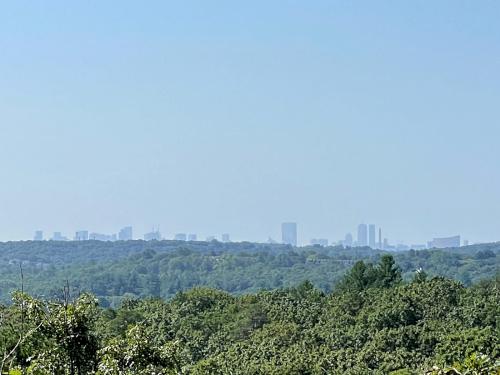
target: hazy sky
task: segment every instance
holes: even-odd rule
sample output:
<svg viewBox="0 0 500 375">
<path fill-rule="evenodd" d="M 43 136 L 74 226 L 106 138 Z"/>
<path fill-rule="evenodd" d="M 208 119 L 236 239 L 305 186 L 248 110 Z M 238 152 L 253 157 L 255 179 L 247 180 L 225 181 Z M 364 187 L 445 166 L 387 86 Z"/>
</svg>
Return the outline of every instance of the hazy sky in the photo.
<svg viewBox="0 0 500 375">
<path fill-rule="evenodd" d="M 177 1 L 8 1 L 0 7 L 0 240 L 31 238 L 33 230 L 60 231 L 72 237 L 76 229 L 114 233 L 122 226 L 133 225 L 137 237 L 156 224 L 167 238 L 178 232 L 193 232 L 202 237 L 229 232 L 233 239 L 266 240 L 269 235 L 278 240 L 281 221 L 298 221 L 300 243 L 313 237 L 342 238 L 362 221 L 380 225 L 391 242 L 421 243 L 435 236 L 461 235 L 474 242 L 500 239 L 500 1 Z"/>
</svg>

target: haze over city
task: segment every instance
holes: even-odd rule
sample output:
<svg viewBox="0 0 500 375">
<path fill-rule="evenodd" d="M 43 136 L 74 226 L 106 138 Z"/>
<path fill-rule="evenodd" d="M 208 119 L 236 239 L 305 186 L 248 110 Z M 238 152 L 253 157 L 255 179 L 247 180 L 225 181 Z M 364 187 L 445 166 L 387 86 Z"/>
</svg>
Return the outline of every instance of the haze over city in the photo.
<svg viewBox="0 0 500 375">
<path fill-rule="evenodd" d="M 499 110 L 500 84 L 500 4 L 445 1 L 434 3 L 363 2 L 363 6 L 319 0 L 313 4 L 254 2 L 250 5 L 225 1 L 217 9 L 207 2 L 174 3 L 156 2 L 150 8 L 134 2 L 106 3 L 73 3 L 54 1 L 49 4 L 16 2 L 4 3 L 0 13 L 0 163 L 3 178 L 0 187 L 0 241 L 32 239 L 34 230 L 43 229 L 47 236 L 57 230 L 72 238 L 77 229 L 112 234 L 130 224 L 139 237 L 157 226 L 169 238 L 178 233 L 196 233 L 202 238 L 229 232 L 234 240 L 266 241 L 268 237 L 281 240 L 281 222 L 298 222 L 301 244 L 317 237 L 340 241 L 349 231 L 355 235 L 358 223 L 376 223 L 393 243 L 425 243 L 435 237 L 461 236 L 475 243 L 500 240 Z"/>
<path fill-rule="evenodd" d="M 13 1 L 0 3 L 0 331 L 0 375 L 143 375 L 147 374 L 290 375 L 460 375 L 471 374 L 500 375 L 500 68 L 500 1 L 483 0 L 399 1 L 390 0 L 166 1 L 95 0 L 53 1 Z"/>
</svg>

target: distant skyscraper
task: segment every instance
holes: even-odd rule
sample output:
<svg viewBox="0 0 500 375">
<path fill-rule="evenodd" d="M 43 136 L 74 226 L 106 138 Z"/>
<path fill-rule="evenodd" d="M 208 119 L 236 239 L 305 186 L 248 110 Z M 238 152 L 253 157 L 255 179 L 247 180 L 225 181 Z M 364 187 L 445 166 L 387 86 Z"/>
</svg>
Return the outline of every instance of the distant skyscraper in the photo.
<svg viewBox="0 0 500 375">
<path fill-rule="evenodd" d="M 376 229 L 374 224 L 370 224 L 369 227 L 369 240 L 368 245 L 373 249 L 377 248 L 376 247 Z"/>
<path fill-rule="evenodd" d="M 133 228 L 130 226 L 128 226 L 123 228 L 119 231 L 118 238 L 119 240 L 124 241 L 128 241 L 133 239 Z"/>
<path fill-rule="evenodd" d="M 190 241 L 197 241 L 197 235 L 195 234 L 188 234 L 188 236 L 187 240 Z"/>
<path fill-rule="evenodd" d="M 179 233 L 175 235 L 174 240 L 179 241 L 186 241 L 187 239 L 187 235 L 184 233 Z"/>
<path fill-rule="evenodd" d="M 37 232 L 36 230 L 33 240 L 36 241 L 43 241 L 43 231 L 39 230 Z"/>
<path fill-rule="evenodd" d="M 89 232 L 84 230 L 85 231 L 78 231 L 75 233 L 75 237 L 74 240 L 77 241 L 85 241 L 89 239 Z"/>
<path fill-rule="evenodd" d="M 368 242 L 367 225 L 365 224 L 360 224 L 358 227 L 357 246 L 364 247 L 364 246 L 368 246 Z"/>
<path fill-rule="evenodd" d="M 383 229 L 379 228 L 379 235 L 378 248 L 381 249 L 383 248 L 382 235 L 382 230 Z"/>
<path fill-rule="evenodd" d="M 230 242 L 230 235 L 226 233 L 224 234 L 222 234 L 222 242 Z"/>
<path fill-rule="evenodd" d="M 343 245 L 346 247 L 352 247 L 353 243 L 353 237 L 351 233 L 347 233 L 344 240 Z"/>
<path fill-rule="evenodd" d="M 287 244 L 294 246 L 297 246 L 297 224 L 292 222 L 287 222 L 289 223 L 283 223 L 282 226 L 282 243 Z"/>
</svg>

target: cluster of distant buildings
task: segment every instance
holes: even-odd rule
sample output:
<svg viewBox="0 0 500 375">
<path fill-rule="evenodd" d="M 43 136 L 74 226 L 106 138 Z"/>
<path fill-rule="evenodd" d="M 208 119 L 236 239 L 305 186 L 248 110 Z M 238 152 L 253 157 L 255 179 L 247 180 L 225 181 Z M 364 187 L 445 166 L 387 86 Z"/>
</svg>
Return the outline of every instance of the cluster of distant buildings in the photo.
<svg viewBox="0 0 500 375">
<path fill-rule="evenodd" d="M 74 237 L 71 239 L 65 236 L 60 232 L 54 232 L 52 236 L 47 240 L 56 241 L 68 241 L 72 240 L 77 241 L 86 241 L 90 240 L 105 241 L 124 241 L 133 240 L 133 228 L 130 226 L 122 228 L 117 234 L 107 234 L 92 232 L 85 230 L 76 231 Z M 143 239 L 146 241 L 160 240 L 165 239 L 160 232 L 159 229 L 153 229 L 152 231 L 144 234 Z M 198 239 L 197 235 L 192 233 L 188 234 L 184 233 L 177 233 L 173 239 L 179 241 L 197 241 Z M 37 230 L 34 235 L 33 240 L 36 241 L 44 241 L 45 239 L 43 230 Z M 224 233 L 221 237 L 221 242 L 230 242 L 230 234 Z M 216 236 L 208 236 L 205 241 L 210 241 L 217 240 Z"/>
<path fill-rule="evenodd" d="M 197 234 L 191 233 L 188 234 L 184 233 L 178 233 L 174 235 L 173 240 L 180 241 L 198 241 L 198 238 Z M 144 235 L 144 241 L 160 240 L 164 239 L 160 233 L 159 229 L 150 231 Z M 231 242 L 229 234 L 225 233 L 221 236 L 221 242 Z M 207 242 L 217 240 L 217 237 L 213 236 L 209 236 L 205 238 Z"/>
<path fill-rule="evenodd" d="M 123 228 L 116 234 L 107 234 L 92 232 L 85 230 L 76 231 L 74 237 L 71 239 L 65 236 L 60 232 L 54 232 L 52 236 L 53 237 L 47 238 L 52 241 L 70 241 L 68 240 L 81 241 L 93 240 L 104 241 L 115 241 L 119 240 L 122 241 L 133 240 L 133 231 L 132 227 L 128 226 Z M 37 230 L 34 235 L 33 241 L 41 241 L 45 240 L 43 231 Z"/>
<path fill-rule="evenodd" d="M 368 247 L 375 249 L 394 251 L 402 251 L 411 249 L 418 250 L 430 248 L 454 248 L 462 246 L 461 237 L 457 236 L 442 238 L 435 238 L 425 244 L 413 244 L 410 246 L 403 244 L 391 245 L 388 239 L 382 237 L 382 229 L 374 224 L 359 224 L 357 230 L 357 236 L 356 240 L 351 233 L 347 233 L 343 240 L 331 243 L 334 245 L 340 245 L 346 248 L 355 247 Z M 105 241 L 125 241 L 134 239 L 132 226 L 123 227 L 117 234 L 106 234 L 91 232 L 85 230 L 77 231 L 72 239 L 75 241 L 86 241 L 90 240 Z M 298 246 L 298 238 L 297 223 L 293 222 L 286 222 L 281 225 L 282 243 L 291 245 L 295 247 Z M 192 233 L 176 233 L 172 240 L 181 241 L 198 241 L 197 235 Z M 144 234 L 143 239 L 146 241 L 160 240 L 165 239 L 161 234 L 159 229 L 153 229 L 149 232 Z M 314 238 L 310 240 L 310 245 L 327 247 L 329 244 L 329 240 L 325 238 Z M 56 241 L 66 241 L 71 240 L 60 233 L 55 231 L 49 240 Z M 39 230 L 35 232 L 34 241 L 44 241 L 44 232 Z M 229 234 L 225 233 L 220 238 L 221 242 L 231 242 Z M 220 240 L 214 236 L 208 236 L 205 241 Z M 278 243 L 270 238 L 267 242 L 274 243 Z M 468 241 L 464 241 L 463 246 L 469 245 Z"/>
<path fill-rule="evenodd" d="M 351 233 L 346 234 L 345 239 L 331 244 L 334 245 L 341 245 L 344 247 L 368 247 L 375 249 L 394 251 L 402 251 L 411 249 L 418 250 L 430 248 L 453 248 L 462 246 L 461 238 L 459 235 L 450 237 L 440 238 L 435 238 L 425 244 L 413 244 L 410 246 L 403 244 L 391 245 L 388 239 L 382 237 L 382 230 L 379 226 L 378 231 L 375 224 L 359 224 L 357 230 L 357 236 L 356 241 Z M 282 243 L 297 246 L 298 242 L 297 229 L 297 223 L 293 222 L 282 223 L 281 229 L 282 235 Z M 314 238 L 310 240 L 310 245 L 329 246 L 329 241 L 325 238 Z M 468 241 L 464 241 L 463 246 L 469 246 Z M 270 239 L 269 242 L 275 242 Z"/>
</svg>

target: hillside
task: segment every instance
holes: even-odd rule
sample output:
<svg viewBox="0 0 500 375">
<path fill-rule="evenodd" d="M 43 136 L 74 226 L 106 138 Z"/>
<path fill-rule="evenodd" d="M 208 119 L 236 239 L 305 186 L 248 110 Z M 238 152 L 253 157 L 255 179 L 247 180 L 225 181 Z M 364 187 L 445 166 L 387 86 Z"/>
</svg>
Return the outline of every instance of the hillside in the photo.
<svg viewBox="0 0 500 375">
<path fill-rule="evenodd" d="M 330 292 L 346 271 L 357 261 L 377 262 L 383 252 L 366 248 L 343 249 L 338 247 L 317 247 L 293 248 L 289 246 L 252 243 L 188 242 L 166 241 L 151 242 L 139 241 L 115 242 L 84 241 L 80 242 L 28 242 L 0 243 L 0 300 L 6 302 L 10 301 L 10 292 L 20 288 L 20 263 L 23 269 L 25 290 L 38 296 L 51 297 L 60 296 L 64 285 L 69 283 L 72 293 L 91 292 L 99 297 L 103 305 L 115 305 L 125 296 L 170 298 L 178 292 L 197 286 L 203 286 L 217 288 L 236 295 L 293 286 L 307 280 L 324 292 Z M 411 279 L 415 271 L 420 268 L 430 275 L 449 277 L 468 285 L 485 278 L 491 278 L 498 272 L 500 261 L 500 243 L 471 246 L 457 249 L 410 251 L 393 254 L 405 280 Z"/>
<path fill-rule="evenodd" d="M 160 299 L 125 299 L 118 309 L 100 308 L 94 295 L 84 294 L 72 299 L 66 292 L 65 299 L 48 301 L 16 292 L 12 306 L 0 306 L 0 350 L 4 355 L 0 372 L 12 374 L 60 374 L 117 375 L 121 374 L 252 375 L 261 374 L 310 375 L 333 374 L 360 375 L 474 374 L 497 375 L 500 370 L 500 351 L 498 319 L 500 308 L 499 279 L 486 280 L 467 288 L 455 281 L 442 278 L 430 278 L 420 272 L 409 282 L 402 282 L 401 273 L 390 255 L 383 255 L 375 265 L 357 261 L 332 293 L 326 294 L 305 282 L 293 288 L 285 288 L 238 296 L 214 289 L 196 288 L 178 294 L 168 301 Z"/>
</svg>

